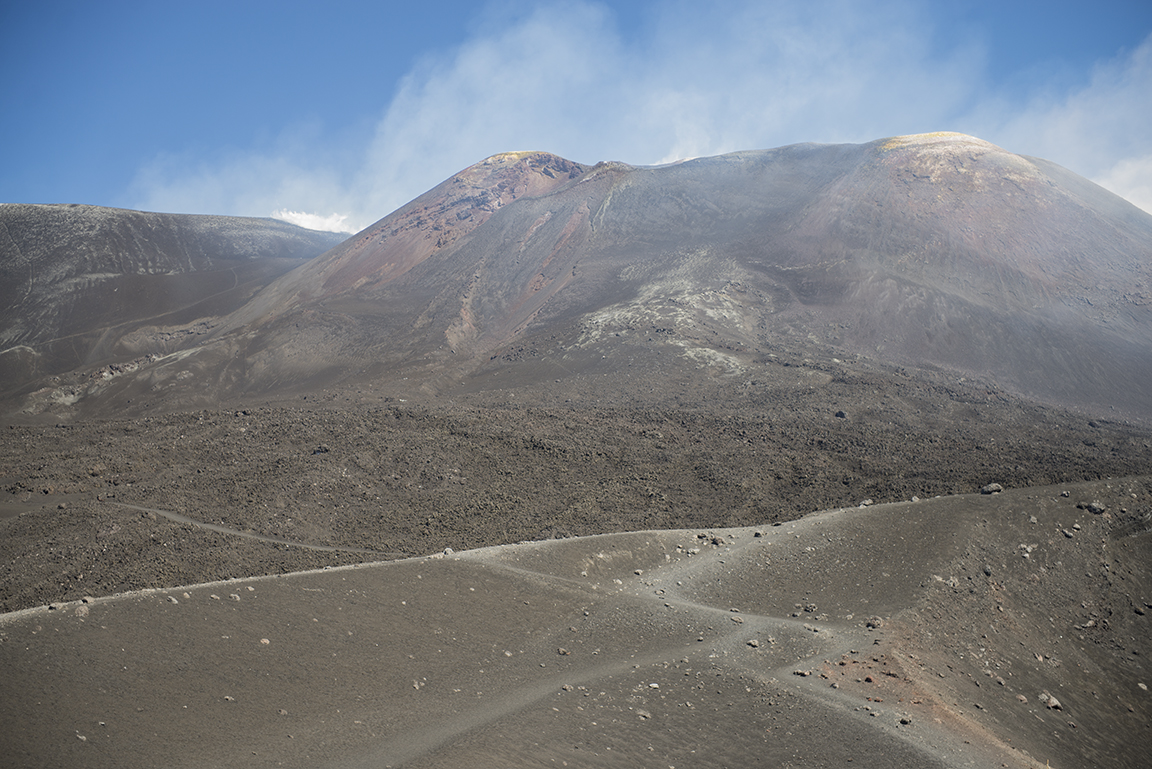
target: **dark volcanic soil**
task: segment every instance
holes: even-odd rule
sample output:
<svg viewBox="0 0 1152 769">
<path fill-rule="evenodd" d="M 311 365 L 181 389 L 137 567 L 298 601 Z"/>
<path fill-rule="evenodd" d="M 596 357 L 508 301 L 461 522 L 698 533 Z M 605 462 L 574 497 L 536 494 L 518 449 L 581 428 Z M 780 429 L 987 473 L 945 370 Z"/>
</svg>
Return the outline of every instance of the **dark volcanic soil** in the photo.
<svg viewBox="0 0 1152 769">
<path fill-rule="evenodd" d="M 514 766 L 869 767 L 1144 767 L 1152 726 L 1152 697 L 1148 690 L 1152 478 L 1145 476 L 830 510 L 777 526 L 635 532 L 529 543 L 355 567 L 139 592 L 0 615 L 0 666 L 6 686 L 0 718 L 0 764 L 25 767 L 375 767 Z"/>
<path fill-rule="evenodd" d="M 424 404 L 374 401 L 367 393 L 330 394 L 281 405 L 49 426 L 11 426 L 0 432 L 0 612 L 145 587 L 169 586 L 536 539 L 634 530 L 764 524 L 838 506 L 969 493 L 990 482 L 1020 487 L 1142 474 L 1152 467 L 1152 435 L 1146 430 L 1018 401 L 981 386 L 930 382 L 891 371 L 862 369 L 856 373 L 808 372 L 809 386 L 742 382 L 701 387 L 661 408 L 621 389 L 614 405 L 589 405 L 576 398 L 517 406 L 527 393 L 508 391 Z M 295 546 L 289 542 L 348 549 L 327 551 Z"/>
</svg>

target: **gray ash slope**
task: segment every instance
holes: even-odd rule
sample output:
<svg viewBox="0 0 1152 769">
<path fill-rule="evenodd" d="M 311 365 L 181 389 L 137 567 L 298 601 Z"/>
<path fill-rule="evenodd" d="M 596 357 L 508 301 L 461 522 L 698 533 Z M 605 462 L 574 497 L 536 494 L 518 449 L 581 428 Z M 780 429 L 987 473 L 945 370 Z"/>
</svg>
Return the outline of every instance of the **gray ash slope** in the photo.
<svg viewBox="0 0 1152 769">
<path fill-rule="evenodd" d="M 38 375 L 55 375 L 80 367 L 136 354 L 140 345 L 124 338 L 143 325 L 185 326 L 191 320 L 208 326 L 211 318 L 232 311 L 271 280 L 339 243 L 343 236 L 309 230 L 271 219 L 152 213 L 84 205 L 40 205 L 0 204 L 0 368 L 0 387 L 17 386 Z M 160 338 L 142 346 L 149 352 L 163 352 Z"/>
<path fill-rule="evenodd" d="M 1143 422 L 1152 414 L 1152 393 L 1143 385 L 1152 375 L 1152 217 L 1089 182 L 1045 161 L 1017 156 L 974 138 L 956 134 L 931 134 L 856 145 L 803 145 L 703 159 L 655 169 L 606 162 L 590 168 L 540 152 L 497 155 L 455 176 L 322 256 L 275 281 L 200 336 L 186 335 L 182 358 L 144 367 L 93 394 L 80 390 L 63 417 L 200 407 L 300 395 L 320 388 L 355 389 L 408 398 L 512 388 L 588 390 L 586 379 L 614 373 L 626 362 L 640 376 L 753 379 L 757 366 L 781 354 L 814 361 L 860 360 L 981 381 L 1025 398 Z"/>
<path fill-rule="evenodd" d="M 614 766 L 991 767 L 1146 767 L 1152 712 L 1148 681 L 1150 602 L 1148 509 L 1152 480 L 1146 477 L 941 498 L 824 512 L 777 527 L 649 531 L 539 542 L 377 564 L 80 600 L 0 616 L 0 665 L 7 687 L 0 701 L 0 761 L 20 767 Z"/>
</svg>

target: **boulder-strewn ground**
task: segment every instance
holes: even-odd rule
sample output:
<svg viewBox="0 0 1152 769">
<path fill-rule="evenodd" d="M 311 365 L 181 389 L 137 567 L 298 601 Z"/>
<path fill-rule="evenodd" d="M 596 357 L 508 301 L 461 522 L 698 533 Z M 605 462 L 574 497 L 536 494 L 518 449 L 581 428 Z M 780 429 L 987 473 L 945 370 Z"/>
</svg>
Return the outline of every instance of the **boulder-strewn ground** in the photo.
<svg viewBox="0 0 1152 769">
<path fill-rule="evenodd" d="M 601 388 L 599 406 L 569 397 L 514 406 L 532 394 L 520 390 L 473 397 L 470 404 L 373 402 L 367 394 L 300 400 L 298 404 L 47 426 L 12 426 L 0 431 L 0 527 L 0 609 L 9 610 L 89 595 L 237 577 L 545 538 L 645 529 L 764 524 L 835 506 L 972 492 L 993 481 L 1012 488 L 1140 474 L 1152 466 L 1152 434 L 1141 428 L 1030 404 L 983 388 L 953 382 L 947 386 L 880 370 L 825 372 L 780 366 L 798 378 L 791 385 L 734 383 L 698 387 L 667 406 L 645 401 L 631 387 Z M 301 543 L 373 552 L 320 551 L 238 537 L 123 505 L 146 507 L 232 530 Z"/>
</svg>

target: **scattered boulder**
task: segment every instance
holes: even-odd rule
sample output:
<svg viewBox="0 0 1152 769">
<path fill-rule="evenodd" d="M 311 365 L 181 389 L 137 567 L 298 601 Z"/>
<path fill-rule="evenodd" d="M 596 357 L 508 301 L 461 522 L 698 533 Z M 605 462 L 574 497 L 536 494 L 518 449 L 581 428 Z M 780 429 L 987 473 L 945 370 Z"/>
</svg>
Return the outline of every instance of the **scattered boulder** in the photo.
<svg viewBox="0 0 1152 769">
<path fill-rule="evenodd" d="M 1003 492 L 1003 486 L 998 483 L 990 483 L 980 488 L 980 493 L 985 495 Z"/>
</svg>

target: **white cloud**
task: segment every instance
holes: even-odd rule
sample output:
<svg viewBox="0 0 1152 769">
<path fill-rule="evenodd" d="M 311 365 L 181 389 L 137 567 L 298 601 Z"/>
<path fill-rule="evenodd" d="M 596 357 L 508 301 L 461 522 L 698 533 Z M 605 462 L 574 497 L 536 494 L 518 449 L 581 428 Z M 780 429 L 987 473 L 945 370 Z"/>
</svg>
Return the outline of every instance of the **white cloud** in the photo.
<svg viewBox="0 0 1152 769">
<path fill-rule="evenodd" d="M 271 213 L 271 217 L 280 220 L 308 229 L 344 233 L 353 233 L 358 231 L 346 222 L 349 216 L 335 213 L 325 216 L 313 213 L 294 211 L 279 208 Z"/>
<path fill-rule="evenodd" d="M 975 111 L 973 122 L 984 130 L 986 138 L 1012 151 L 1052 160 L 1090 179 L 1152 213 L 1152 195 L 1149 190 L 1152 167 L 1152 35 L 1135 49 L 1096 66 L 1087 85 L 1070 93 L 1040 96 L 1014 109 L 1001 102 L 988 102 Z"/>
<path fill-rule="evenodd" d="M 649 37 L 627 42 L 620 38 L 605 11 L 594 5 L 539 8 L 526 19 L 461 46 L 450 60 L 426 64 L 409 75 L 380 125 L 370 156 L 398 185 L 437 164 L 435 180 L 499 150 L 546 149 L 583 162 L 611 159 L 641 164 L 805 141 L 866 140 L 893 133 L 935 129 L 969 93 L 979 61 L 967 51 L 952 57 L 936 57 L 918 23 L 903 5 L 864 9 L 848 2 L 827 5 L 806 15 L 757 3 L 730 3 L 718 9 L 669 4 Z"/>
<path fill-rule="evenodd" d="M 274 211 L 321 210 L 350 212 L 336 214 L 352 231 L 364 227 L 349 215 L 355 208 L 351 203 L 348 186 L 337 165 L 326 167 L 314 162 L 307 162 L 307 152 L 294 148 L 277 147 L 269 151 L 249 154 L 234 152 L 206 161 L 193 159 L 186 155 L 169 155 L 156 158 L 138 172 L 133 184 L 131 207 L 155 211 L 253 216 L 275 216 Z"/>
<path fill-rule="evenodd" d="M 1152 213 L 1152 153 L 1141 157 L 1124 159 L 1105 172 L 1093 179 L 1099 185 L 1123 197 L 1145 211 Z"/>
<path fill-rule="evenodd" d="M 708 5 L 682 2 L 653 3 L 647 23 L 634 37 L 623 38 L 609 9 L 590 1 L 537 7 L 518 17 L 487 10 L 475 36 L 444 54 L 419 62 L 401 81 L 370 137 L 346 145 L 337 154 L 322 135 L 291 136 L 256 154 L 235 154 L 196 166 L 177 158 L 159 159 L 138 174 L 136 191 L 145 208 L 264 215 L 273 210 L 335 211 L 351 229 L 363 228 L 457 171 L 492 154 L 512 150 L 547 150 L 581 162 L 615 160 L 643 164 L 800 142 L 860 142 L 891 135 L 938 130 L 968 131 L 1014 151 L 1047 157 L 1085 175 L 1108 181 L 1120 194 L 1137 194 L 1140 162 L 1152 153 L 1151 42 L 1097 69 L 1090 84 L 1077 93 L 1035 99 L 1021 107 L 991 88 L 980 49 L 960 47 L 943 51 L 934 49 L 931 22 L 910 2 L 771 4 L 747 0 Z"/>
</svg>

